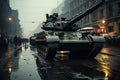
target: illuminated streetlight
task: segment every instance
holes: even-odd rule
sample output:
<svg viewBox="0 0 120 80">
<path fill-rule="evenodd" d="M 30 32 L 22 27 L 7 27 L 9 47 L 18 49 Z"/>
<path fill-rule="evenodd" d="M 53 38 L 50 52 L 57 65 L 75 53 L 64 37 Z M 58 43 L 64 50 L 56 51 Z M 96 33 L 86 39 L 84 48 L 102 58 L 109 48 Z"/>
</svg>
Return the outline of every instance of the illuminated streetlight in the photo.
<svg viewBox="0 0 120 80">
<path fill-rule="evenodd" d="M 102 20 L 102 22 L 104 25 L 106 21 L 104 20 Z"/>
<path fill-rule="evenodd" d="M 101 22 L 100 31 L 102 32 L 106 32 L 106 21 L 103 19 Z"/>
<path fill-rule="evenodd" d="M 12 18 L 10 17 L 7 19 L 10 21 L 12 21 Z"/>
</svg>

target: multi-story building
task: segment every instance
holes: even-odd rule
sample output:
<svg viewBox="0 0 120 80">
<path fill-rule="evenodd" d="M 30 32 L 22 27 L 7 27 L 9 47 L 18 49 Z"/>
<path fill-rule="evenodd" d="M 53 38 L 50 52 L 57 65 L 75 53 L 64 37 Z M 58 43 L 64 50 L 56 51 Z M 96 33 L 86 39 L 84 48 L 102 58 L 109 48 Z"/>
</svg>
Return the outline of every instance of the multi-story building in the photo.
<svg viewBox="0 0 120 80">
<path fill-rule="evenodd" d="M 0 0 L 0 32 L 7 35 L 9 31 L 9 25 L 8 27 L 9 23 L 8 18 L 9 18 L 11 11 L 11 9 L 9 5 L 9 0 Z"/>
<path fill-rule="evenodd" d="M 55 7 L 51 12 L 51 14 L 56 13 L 58 13 L 58 15 L 62 16 L 62 15 L 64 11 L 63 12 L 64 4 L 65 3 L 62 3 L 58 5 L 56 9 Z"/>
<path fill-rule="evenodd" d="M 116 32 L 120 33 L 120 0 L 108 0 L 105 5 L 106 11 L 106 23 L 107 31 L 110 32 Z"/>
<path fill-rule="evenodd" d="M 1 33 L 5 35 L 8 37 L 17 35 L 20 36 L 22 35 L 22 31 L 21 27 L 19 23 L 18 15 L 19 15 L 17 10 L 12 10 L 9 4 L 9 0 L 0 0 L 0 33 Z"/>
<path fill-rule="evenodd" d="M 100 28 L 98 29 L 102 32 L 116 32 L 120 33 L 120 0 L 105 0 L 104 4 L 102 6 L 95 10 L 93 12 L 79 20 L 77 23 L 79 26 L 80 27 L 92 26 L 98 28 Z M 62 4 L 65 4 L 61 7 L 62 6 L 58 6 L 62 8 L 61 11 L 63 12 L 60 12 L 61 13 L 60 15 L 67 18 L 67 19 L 71 19 L 81 14 L 85 11 L 89 9 L 91 7 L 98 3 L 98 2 L 102 0 L 64 0 Z M 59 14 L 59 10 L 58 12 Z"/>
<path fill-rule="evenodd" d="M 18 17 L 19 15 L 18 10 L 12 10 L 11 15 L 12 19 L 11 24 L 11 33 L 12 35 L 10 36 L 16 36 L 14 35 L 21 36 L 22 36 L 22 29 L 20 23 L 20 21 Z"/>
</svg>

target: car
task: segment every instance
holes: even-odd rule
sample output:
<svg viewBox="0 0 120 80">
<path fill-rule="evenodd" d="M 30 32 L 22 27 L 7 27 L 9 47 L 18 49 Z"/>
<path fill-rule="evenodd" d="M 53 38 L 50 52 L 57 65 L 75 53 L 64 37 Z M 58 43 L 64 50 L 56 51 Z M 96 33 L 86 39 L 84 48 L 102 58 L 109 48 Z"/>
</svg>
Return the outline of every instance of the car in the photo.
<svg viewBox="0 0 120 80">
<path fill-rule="evenodd" d="M 104 37 L 104 38 L 108 36 L 108 33 L 104 32 L 104 33 L 99 34 Z"/>
<path fill-rule="evenodd" d="M 110 44 L 120 45 L 120 34 L 118 33 L 112 33 L 114 34 L 110 34 L 106 36 L 105 35 L 106 42 Z"/>
</svg>

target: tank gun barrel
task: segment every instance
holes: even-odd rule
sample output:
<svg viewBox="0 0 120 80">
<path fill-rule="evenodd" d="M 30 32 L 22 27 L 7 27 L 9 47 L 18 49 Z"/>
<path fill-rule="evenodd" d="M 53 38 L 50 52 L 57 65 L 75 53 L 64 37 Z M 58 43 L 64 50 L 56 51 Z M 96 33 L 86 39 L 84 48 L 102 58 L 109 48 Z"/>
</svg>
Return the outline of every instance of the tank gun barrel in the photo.
<svg viewBox="0 0 120 80">
<path fill-rule="evenodd" d="M 102 6 L 102 5 L 104 2 L 104 0 L 100 0 L 100 1 L 96 3 L 96 4 L 85 11 L 81 14 L 72 19 L 68 22 L 69 24 L 70 25 L 75 23 L 87 15 L 91 13 L 95 10 L 101 6 Z"/>
</svg>

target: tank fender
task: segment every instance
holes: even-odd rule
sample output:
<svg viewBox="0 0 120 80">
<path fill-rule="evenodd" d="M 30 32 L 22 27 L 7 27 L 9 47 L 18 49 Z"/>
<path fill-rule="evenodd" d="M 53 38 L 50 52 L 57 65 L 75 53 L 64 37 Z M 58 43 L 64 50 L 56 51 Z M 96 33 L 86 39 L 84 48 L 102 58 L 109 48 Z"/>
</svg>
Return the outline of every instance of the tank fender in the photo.
<svg viewBox="0 0 120 80">
<path fill-rule="evenodd" d="M 92 38 L 93 42 L 97 42 L 100 43 L 98 42 L 103 43 L 105 42 L 105 38 L 102 36 L 90 36 L 88 37 Z"/>
</svg>

